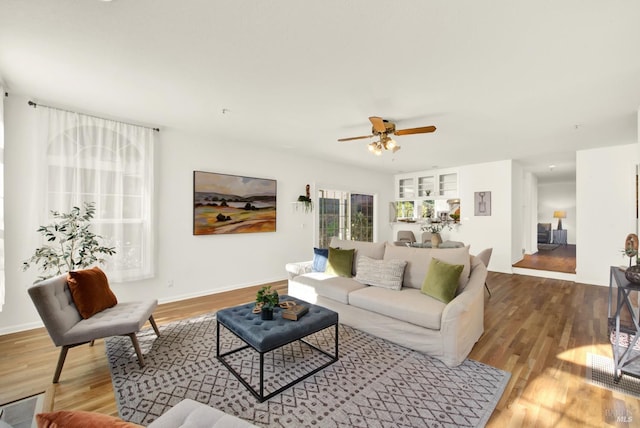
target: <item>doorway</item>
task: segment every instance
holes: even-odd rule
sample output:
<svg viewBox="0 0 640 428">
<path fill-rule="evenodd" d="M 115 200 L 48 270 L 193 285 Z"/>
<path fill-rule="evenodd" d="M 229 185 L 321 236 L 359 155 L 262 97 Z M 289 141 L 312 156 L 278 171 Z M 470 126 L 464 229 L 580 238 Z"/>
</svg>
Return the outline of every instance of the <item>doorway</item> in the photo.
<svg viewBox="0 0 640 428">
<path fill-rule="evenodd" d="M 534 218 L 532 227 L 537 227 L 535 235 L 537 239 L 533 247 L 534 252 L 530 254 L 524 254 L 522 259 L 513 265 L 514 268 L 532 269 L 531 275 L 540 276 L 548 276 L 539 271 L 554 272 L 575 275 L 576 271 L 576 180 L 574 172 L 561 175 L 555 174 L 537 175 L 536 195 L 534 205 L 538 207 L 533 214 Z"/>
</svg>

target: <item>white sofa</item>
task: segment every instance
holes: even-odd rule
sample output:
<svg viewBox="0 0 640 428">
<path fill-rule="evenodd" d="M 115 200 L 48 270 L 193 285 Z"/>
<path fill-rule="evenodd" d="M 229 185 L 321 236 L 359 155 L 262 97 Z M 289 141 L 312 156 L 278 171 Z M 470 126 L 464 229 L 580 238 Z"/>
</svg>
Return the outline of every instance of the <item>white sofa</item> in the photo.
<svg viewBox="0 0 640 428">
<path fill-rule="evenodd" d="M 339 313 L 340 322 L 379 337 L 438 358 L 451 368 L 463 362 L 484 331 L 484 284 L 488 273 L 483 263 L 469 254 L 468 247 L 449 249 L 412 248 L 396 246 L 390 243 L 375 243 L 341 240 L 333 237 L 329 247 L 344 249 L 356 249 L 353 264 L 353 278 L 330 276 L 322 272 L 312 272 L 312 262 L 287 263 L 286 268 L 289 276 L 288 291 L 289 295 L 329 308 Z M 362 255 L 379 260 L 401 259 L 407 261 L 400 290 L 365 285 L 355 280 L 359 259 Z M 433 257 L 439 260 L 453 264 L 464 264 L 455 298 L 447 304 L 422 293 L 421 288 Z"/>
<path fill-rule="evenodd" d="M 219 410 L 187 398 L 185 398 L 149 425 L 148 428 L 174 428 L 178 427 L 191 428 L 249 428 L 256 426 L 237 417 L 227 414 Z"/>
</svg>

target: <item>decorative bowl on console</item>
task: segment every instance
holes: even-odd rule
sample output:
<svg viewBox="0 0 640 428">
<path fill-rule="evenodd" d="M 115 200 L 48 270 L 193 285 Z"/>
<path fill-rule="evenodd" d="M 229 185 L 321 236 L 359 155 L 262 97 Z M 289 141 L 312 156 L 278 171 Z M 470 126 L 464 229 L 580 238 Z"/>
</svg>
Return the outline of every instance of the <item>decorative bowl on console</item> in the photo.
<svg viewBox="0 0 640 428">
<path fill-rule="evenodd" d="M 635 265 L 628 267 L 625 271 L 625 276 L 628 281 L 634 284 L 636 284 L 640 285 L 640 265 Z"/>
</svg>

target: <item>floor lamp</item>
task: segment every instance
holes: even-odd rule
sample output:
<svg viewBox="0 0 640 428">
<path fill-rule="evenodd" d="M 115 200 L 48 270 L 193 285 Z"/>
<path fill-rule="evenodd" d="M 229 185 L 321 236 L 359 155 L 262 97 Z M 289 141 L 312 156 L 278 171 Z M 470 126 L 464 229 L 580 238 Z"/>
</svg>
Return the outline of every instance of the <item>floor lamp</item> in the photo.
<svg viewBox="0 0 640 428">
<path fill-rule="evenodd" d="M 562 230 L 562 219 L 565 218 L 566 218 L 566 211 L 554 211 L 553 217 L 558 219 L 557 231 L 558 230 Z"/>
</svg>

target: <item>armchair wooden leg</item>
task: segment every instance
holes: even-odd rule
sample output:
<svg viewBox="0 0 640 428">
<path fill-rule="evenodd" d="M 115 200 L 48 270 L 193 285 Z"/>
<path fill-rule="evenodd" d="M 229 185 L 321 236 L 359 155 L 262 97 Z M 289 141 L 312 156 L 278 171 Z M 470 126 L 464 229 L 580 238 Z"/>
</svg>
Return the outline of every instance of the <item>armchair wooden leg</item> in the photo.
<svg viewBox="0 0 640 428">
<path fill-rule="evenodd" d="M 152 314 L 149 318 L 149 321 L 157 337 L 161 336 L 160 335 L 160 333 L 156 323 L 153 317 L 153 315 Z"/>
<path fill-rule="evenodd" d="M 144 368 L 144 361 L 143 357 L 136 334 L 135 333 L 131 333 L 126 336 L 129 336 L 131 340 L 138 358 L 140 368 Z"/>
<path fill-rule="evenodd" d="M 66 345 L 61 348 L 61 349 L 56 369 L 53 379 L 53 383 L 58 383 L 62 368 L 64 364 L 68 350 L 70 347 Z"/>
</svg>

